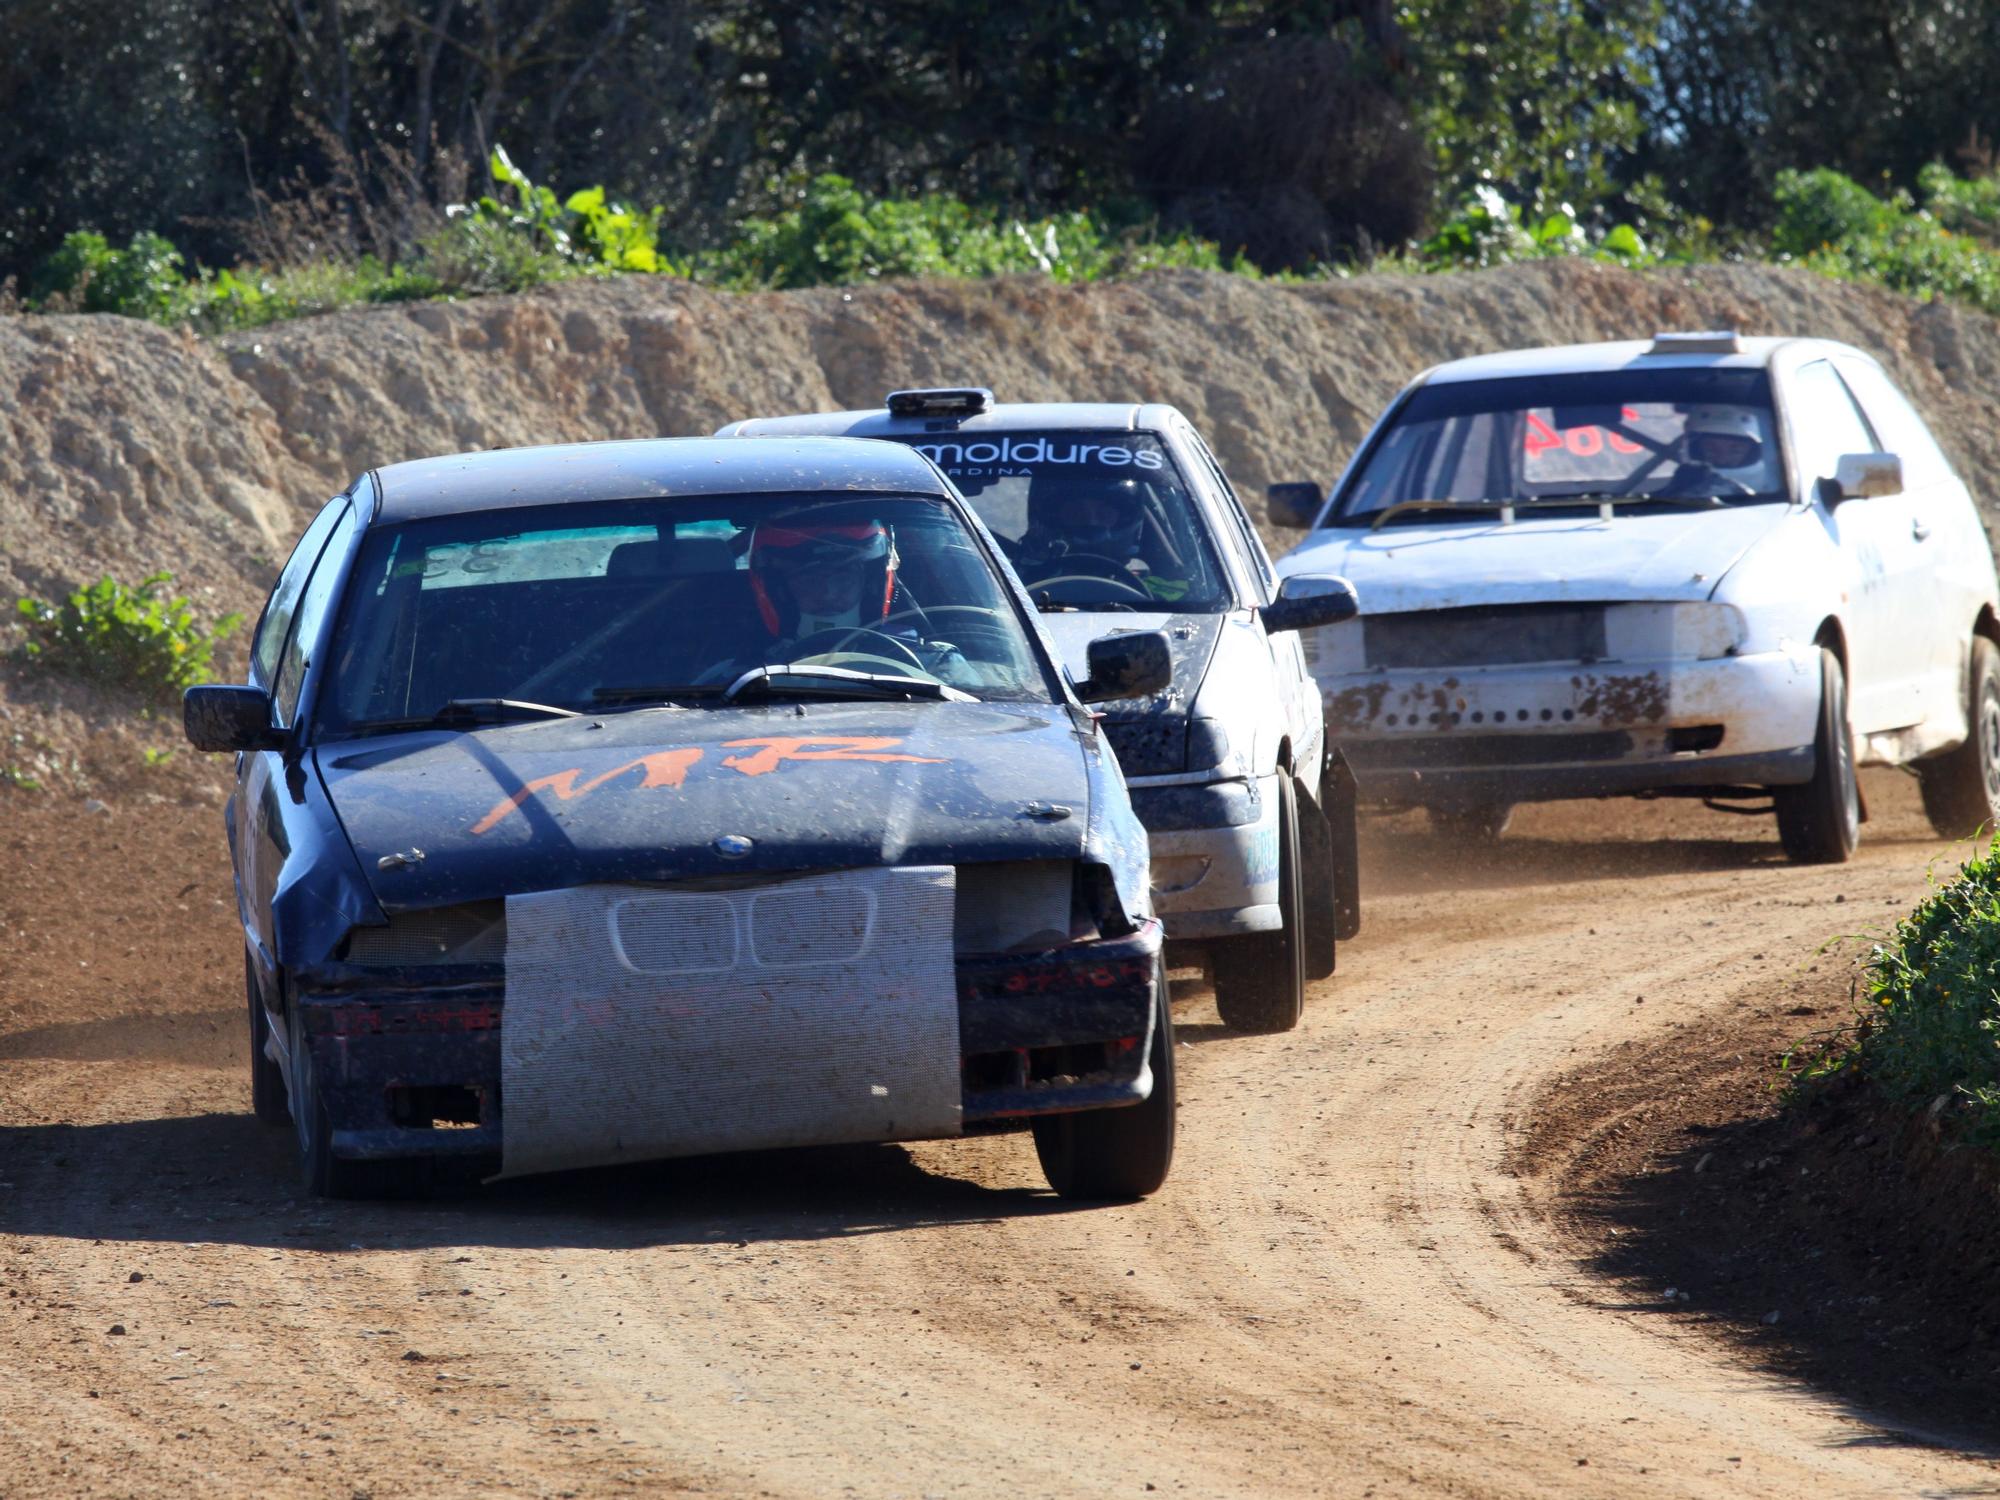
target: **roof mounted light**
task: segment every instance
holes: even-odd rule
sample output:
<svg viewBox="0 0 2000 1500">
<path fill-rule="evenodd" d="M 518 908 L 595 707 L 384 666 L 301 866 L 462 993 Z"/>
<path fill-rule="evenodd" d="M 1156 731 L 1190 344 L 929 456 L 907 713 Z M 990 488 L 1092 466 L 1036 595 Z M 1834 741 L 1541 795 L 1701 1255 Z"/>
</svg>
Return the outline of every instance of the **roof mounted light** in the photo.
<svg viewBox="0 0 2000 1500">
<path fill-rule="evenodd" d="M 1690 332 L 1658 332 L 1646 353 L 1654 355 L 1737 354 L 1742 353 L 1742 343 L 1739 333 L 1733 329 Z"/>
<path fill-rule="evenodd" d="M 994 402 L 993 391 L 982 387 L 900 389 L 887 394 L 886 405 L 891 415 L 900 417 L 923 416 L 966 417 L 987 410 Z"/>
</svg>

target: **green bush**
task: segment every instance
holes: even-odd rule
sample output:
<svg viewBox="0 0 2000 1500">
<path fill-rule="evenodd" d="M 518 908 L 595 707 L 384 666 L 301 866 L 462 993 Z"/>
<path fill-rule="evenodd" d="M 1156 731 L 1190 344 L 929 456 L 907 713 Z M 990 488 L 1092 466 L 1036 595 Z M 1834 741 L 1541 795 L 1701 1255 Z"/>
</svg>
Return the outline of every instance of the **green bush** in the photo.
<svg viewBox="0 0 2000 1500">
<path fill-rule="evenodd" d="M 88 230 L 68 234 L 60 247 L 43 262 L 30 284 L 30 296 L 39 302 L 57 301 L 81 311 L 112 313 L 164 321 L 170 318 L 183 283 L 181 254 L 168 239 L 149 231 L 135 235 L 124 250 L 114 249 L 103 235 Z"/>
<path fill-rule="evenodd" d="M 1566 206 L 1533 220 L 1491 188 L 1480 188 L 1415 251 L 1416 269 L 1441 270 L 1499 265 L 1517 261 L 1563 257 L 1589 257 L 1631 266 L 1649 265 L 1658 259 L 1631 224 L 1616 224 L 1593 240 Z"/>
<path fill-rule="evenodd" d="M 1122 234 L 1099 227 L 1088 215 L 1074 212 L 1033 221 L 1007 219 L 938 193 L 913 199 L 868 198 L 848 178 L 824 173 L 805 186 L 797 206 L 773 217 L 743 220 L 731 245 L 696 258 L 696 275 L 728 285 L 786 288 L 849 284 L 890 277 L 968 277 L 1039 272 L 1060 281 L 1087 281 L 1159 266 L 1224 269 L 1214 244 L 1185 235 L 1162 240 L 1135 229 Z"/>
<path fill-rule="evenodd" d="M 24 597 L 16 605 L 30 632 L 24 653 L 55 669 L 108 685 L 132 688 L 165 700 L 184 688 L 212 679 L 212 649 L 241 625 L 241 614 L 226 614 L 206 633 L 196 625 L 186 596 L 162 597 L 159 590 L 173 575 L 163 571 L 148 576 L 130 589 L 108 577 L 74 592 L 60 605 Z"/>
<path fill-rule="evenodd" d="M 1919 173 L 1920 202 L 1904 194 L 1880 199 L 1841 174 L 1828 170 L 1779 173 L 1776 190 L 1778 214 L 1772 248 L 1825 275 L 1878 285 L 1926 300 L 1943 296 L 2000 314 L 2000 253 L 1992 242 L 2000 233 L 2000 186 L 1991 179 L 1963 180 L 1935 163 Z"/>
<path fill-rule="evenodd" d="M 1916 1106 L 1943 1095 L 1963 1100 L 1967 1138 L 1985 1146 L 2000 1146 L 2000 845 L 1971 860 L 1957 879 L 1934 892 L 1882 942 L 1871 949 L 1866 970 L 1870 1006 L 1852 1049 L 1831 1059 L 1834 1067 L 1856 1067 L 1890 1098 Z"/>
</svg>

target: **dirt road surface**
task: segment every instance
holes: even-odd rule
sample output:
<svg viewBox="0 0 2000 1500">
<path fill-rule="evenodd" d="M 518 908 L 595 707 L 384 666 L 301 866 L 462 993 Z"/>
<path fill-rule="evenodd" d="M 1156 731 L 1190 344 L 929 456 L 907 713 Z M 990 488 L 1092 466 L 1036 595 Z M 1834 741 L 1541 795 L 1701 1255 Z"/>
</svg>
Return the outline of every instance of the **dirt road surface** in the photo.
<svg viewBox="0 0 2000 1500">
<path fill-rule="evenodd" d="M 1591 1279 L 1548 1213 L 1561 1162 L 1522 1160 L 1527 1113 L 1553 1082 L 1619 1041 L 1720 1024 L 1807 981 L 1827 939 L 1892 922 L 1950 852 L 1925 830 L 1906 778 L 1866 778 L 1874 818 L 1853 866 L 1805 871 L 1783 864 L 1768 825 L 1677 804 L 1529 809 L 1490 858 L 1443 844 L 1410 819 L 1370 833 L 1367 927 L 1294 1035 L 1240 1039 L 1221 1030 L 1199 985 L 1181 991 L 1182 1146 L 1168 1190 L 1142 1206 L 1073 1207 L 1045 1194 L 1025 1137 L 729 1159 L 517 1183 L 454 1202 L 385 1206 L 318 1204 L 294 1191 L 287 1140 L 249 1117 L 240 983 L 217 810 L 123 798 L 107 814 L 19 795 L 0 807 L 0 1364 L 0 1495 L 296 1494 L 1122 1495 L 1825 1496 L 1995 1493 L 1992 1460 L 1877 1425 L 1830 1394 L 1776 1381 L 1631 1290 Z"/>
</svg>

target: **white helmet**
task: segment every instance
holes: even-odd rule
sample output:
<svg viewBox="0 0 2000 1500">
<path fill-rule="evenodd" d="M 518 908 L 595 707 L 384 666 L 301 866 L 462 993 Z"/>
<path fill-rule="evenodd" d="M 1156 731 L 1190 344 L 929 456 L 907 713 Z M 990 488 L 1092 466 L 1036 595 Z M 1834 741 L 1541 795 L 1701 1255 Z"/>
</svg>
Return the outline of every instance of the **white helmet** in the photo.
<svg viewBox="0 0 2000 1500">
<path fill-rule="evenodd" d="M 1698 405 L 1687 409 L 1683 431 L 1685 450 L 1691 459 L 1706 466 L 1719 469 L 1744 469 L 1760 463 L 1764 452 L 1763 426 L 1757 413 L 1747 407 L 1735 405 Z"/>
</svg>

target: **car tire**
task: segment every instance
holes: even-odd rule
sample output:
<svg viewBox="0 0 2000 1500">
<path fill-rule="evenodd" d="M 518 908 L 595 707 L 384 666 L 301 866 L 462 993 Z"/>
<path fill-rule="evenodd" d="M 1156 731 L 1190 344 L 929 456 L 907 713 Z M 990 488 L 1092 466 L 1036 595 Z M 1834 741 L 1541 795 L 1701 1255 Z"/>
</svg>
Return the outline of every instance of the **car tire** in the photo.
<svg viewBox="0 0 2000 1500">
<path fill-rule="evenodd" d="M 1311 981 L 1326 979 L 1336 972 L 1340 919 L 1335 865 L 1336 857 L 1330 817 L 1324 805 L 1303 796 L 1295 786 L 1294 806 L 1300 809 L 1300 844 L 1303 890 L 1304 979 Z"/>
<path fill-rule="evenodd" d="M 1282 924 L 1277 930 L 1214 940 L 1209 945 L 1209 962 L 1218 1013 L 1225 1024 L 1235 1031 L 1251 1034 L 1279 1033 L 1296 1028 L 1302 1015 L 1305 983 L 1302 880 L 1296 791 L 1289 775 L 1278 775 L 1279 904 Z"/>
<path fill-rule="evenodd" d="M 1814 747 L 1814 770 L 1811 780 L 1801 785 L 1777 787 L 1773 792 L 1780 838 L 1787 856 L 1796 863 L 1822 864 L 1847 862 L 1858 842 L 1860 811 L 1844 672 L 1839 659 L 1832 651 L 1821 648 L 1822 690 Z"/>
<path fill-rule="evenodd" d="M 282 1125 L 290 1122 L 291 1118 L 283 1073 L 278 1063 L 267 1055 L 266 1044 L 270 1034 L 269 1018 L 249 955 L 245 953 L 245 987 L 249 1019 L 251 1090 L 253 1114 L 261 1123 Z"/>
<path fill-rule="evenodd" d="M 1485 803 L 1466 806 L 1443 807 L 1433 806 L 1426 809 L 1430 825 L 1435 834 L 1453 841 L 1474 844 L 1493 844 L 1501 838 L 1511 823 L 1515 806 L 1508 803 Z"/>
<path fill-rule="evenodd" d="M 332 1124 L 326 1100 L 317 1085 L 316 1067 L 303 1032 L 300 1007 L 292 1004 L 288 1017 L 293 1090 L 292 1111 L 302 1186 L 307 1193 L 329 1199 L 401 1198 L 419 1195 L 429 1186 L 431 1163 L 428 1159 L 352 1160 L 333 1155 Z"/>
<path fill-rule="evenodd" d="M 1067 1199 L 1126 1200 L 1146 1197 L 1159 1189 L 1170 1172 L 1176 1139 L 1177 1107 L 1174 1066 L 1175 1046 L 1164 963 L 1155 969 L 1156 998 L 1153 1034 L 1147 1057 L 1153 1080 L 1150 1096 L 1139 1104 L 1033 1118 L 1032 1132 L 1039 1160 L 1052 1190 Z"/>
<path fill-rule="evenodd" d="M 1968 679 L 1968 737 L 1958 748 L 1917 765 L 1924 809 L 1936 833 L 1958 840 L 1978 834 L 1982 827 L 2000 828 L 2000 652 L 1987 640 L 1976 636 L 1970 644 Z"/>
</svg>

